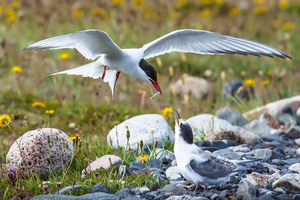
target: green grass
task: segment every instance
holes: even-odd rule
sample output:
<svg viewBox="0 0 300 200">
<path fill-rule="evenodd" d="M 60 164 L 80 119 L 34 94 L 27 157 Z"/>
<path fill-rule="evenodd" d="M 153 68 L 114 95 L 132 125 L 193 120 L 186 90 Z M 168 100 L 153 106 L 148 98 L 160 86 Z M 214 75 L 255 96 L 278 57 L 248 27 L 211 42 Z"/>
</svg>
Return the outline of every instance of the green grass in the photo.
<svg viewBox="0 0 300 200">
<path fill-rule="evenodd" d="M 296 23 L 300 16 L 300 3 L 290 0 L 290 5 L 284 9 L 280 8 L 275 1 L 266 0 L 263 6 L 267 8 L 267 12 L 259 15 L 254 14 L 254 9 L 261 6 L 249 0 L 249 7 L 236 16 L 228 16 L 230 9 L 239 5 L 233 0 L 224 0 L 222 4 L 215 3 L 201 4 L 194 1 L 177 1 L 173 3 L 155 0 L 138 6 L 132 1 L 127 1 L 122 5 L 114 5 L 109 1 L 68 2 L 55 0 L 50 2 L 22 1 L 19 8 L 14 2 L 19 2 L 15 0 L 0 3 L 0 37 L 0 114 L 7 113 L 13 118 L 12 127 L 18 137 L 30 130 L 45 127 L 57 128 L 71 135 L 78 133 L 82 136 L 82 151 L 76 155 L 69 169 L 62 175 L 48 177 L 52 184 L 49 191 L 53 193 L 57 190 L 55 185 L 56 181 L 62 181 L 62 187 L 75 184 L 83 184 L 92 185 L 97 182 L 105 183 L 114 193 L 122 186 L 117 182 L 108 182 L 108 178 L 119 180 L 116 176 L 117 168 L 107 172 L 99 171 L 101 175 L 98 179 L 92 174 L 85 179 L 81 180 L 81 170 L 98 157 L 110 153 L 125 157 L 124 162 L 127 166 L 139 153 L 110 149 L 106 143 L 106 136 L 111 128 L 124 120 L 139 114 L 160 113 L 164 107 L 174 107 L 186 118 L 201 113 L 213 113 L 220 108 L 229 106 L 243 112 L 275 100 L 299 94 L 300 58 L 297 53 L 300 48 L 299 25 Z M 236 56 L 203 56 L 187 54 L 184 60 L 180 54 L 176 53 L 160 56 L 161 66 L 156 58 L 148 60 L 159 72 L 159 81 L 164 94 L 149 100 L 154 91 L 150 85 L 142 83 L 122 74 L 116 86 L 116 95 L 113 100 L 108 86 L 99 80 L 70 76 L 47 77 L 46 75 L 89 62 L 74 50 L 40 51 L 21 51 L 29 44 L 44 38 L 91 28 L 95 28 L 105 30 L 121 48 L 139 47 L 173 30 L 184 28 L 204 29 L 230 35 L 259 41 L 280 49 L 292 56 L 294 60 L 290 60 Z M 201 100 L 190 98 L 187 104 L 183 104 L 183 96 L 173 96 L 168 89 L 168 84 L 178 79 L 184 72 L 195 76 L 207 78 L 212 85 L 212 91 L 207 99 Z M 253 78 L 257 80 L 255 97 L 249 101 L 229 101 L 222 98 L 221 91 L 225 82 L 235 79 L 242 80 L 246 78 Z M 6 199 L 23 192 L 35 195 L 44 193 L 41 187 L 42 180 L 36 177 L 21 179 L 13 186 L 9 185 L 5 176 L 0 179 L 0 194 Z M 8 128 L 0 128 L 0 150 L 4 165 L 6 153 L 14 140 Z M 33 101 L 42 101 L 47 105 L 46 109 L 52 109 L 56 112 L 50 118 L 43 110 L 31 107 Z M 149 177 L 126 177 L 126 184 L 135 181 L 138 185 L 149 184 Z M 24 74 L 13 74 L 11 70 L 13 65 L 19 65 L 24 69 Z M 18 16 L 15 22 L 7 22 L 9 8 Z M 64 61 L 59 59 L 60 52 L 69 52 L 71 59 Z M 282 26 L 289 21 L 295 26 L 288 31 Z M 268 78 L 271 83 L 267 86 L 261 86 L 260 82 Z M 204 77 L 207 69 L 212 71 L 211 77 Z M 210 11 L 211 16 L 203 17 L 204 10 Z M 174 74 L 170 76 L 168 68 L 173 66 Z M 78 17 L 72 15 L 78 11 L 84 14 Z M 69 123 L 76 123 L 76 128 L 70 128 Z M 225 73 L 225 80 L 220 79 L 222 71 Z M 174 125 L 172 120 L 167 120 L 172 128 Z M 272 70 L 272 76 L 267 75 L 267 70 Z"/>
</svg>

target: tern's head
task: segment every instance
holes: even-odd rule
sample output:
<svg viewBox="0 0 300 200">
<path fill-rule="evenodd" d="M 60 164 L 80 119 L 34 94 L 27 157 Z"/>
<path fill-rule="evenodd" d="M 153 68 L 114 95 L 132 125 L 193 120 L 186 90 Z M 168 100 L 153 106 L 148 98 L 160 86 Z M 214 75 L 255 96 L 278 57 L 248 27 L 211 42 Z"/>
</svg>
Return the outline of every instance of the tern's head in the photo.
<svg viewBox="0 0 300 200">
<path fill-rule="evenodd" d="M 193 144 L 193 132 L 191 127 L 185 120 L 181 119 L 181 118 L 177 111 L 175 111 L 175 137 L 178 137 L 184 140 L 185 142 L 189 144 Z"/>
<path fill-rule="evenodd" d="M 145 61 L 147 60 L 141 59 L 139 63 L 139 67 L 143 70 L 146 75 L 148 79 L 157 91 L 161 94 L 162 94 L 160 87 L 157 81 L 157 73 L 154 67 L 147 62 Z"/>
</svg>

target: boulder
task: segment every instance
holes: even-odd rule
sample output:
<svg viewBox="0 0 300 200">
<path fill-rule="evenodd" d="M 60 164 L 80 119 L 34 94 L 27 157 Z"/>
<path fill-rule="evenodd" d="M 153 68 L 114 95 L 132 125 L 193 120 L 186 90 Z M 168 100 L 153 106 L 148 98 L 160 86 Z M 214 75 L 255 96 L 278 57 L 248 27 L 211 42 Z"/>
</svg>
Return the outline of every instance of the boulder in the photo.
<svg viewBox="0 0 300 200">
<path fill-rule="evenodd" d="M 6 160 L 9 167 L 12 167 L 17 169 L 20 175 L 24 176 L 28 176 L 32 173 L 36 174 L 43 178 L 48 176 L 50 174 L 56 174 L 62 172 L 63 168 L 64 170 L 70 162 L 72 157 L 73 149 L 73 141 L 67 141 L 68 135 L 60 130 L 53 128 L 44 128 L 42 129 L 37 129 L 26 133 L 17 139 L 10 148 L 8 154 L 7 152 Z"/>
<path fill-rule="evenodd" d="M 121 123 L 112 129 L 109 133 L 107 137 L 107 141 L 109 145 L 115 149 L 121 147 L 127 149 L 133 150 L 137 150 L 140 146 L 142 140 L 143 145 L 143 149 L 153 145 L 155 141 L 158 147 L 162 147 L 169 142 L 174 143 L 174 134 L 171 128 L 166 121 L 161 115 L 153 114 L 144 114 L 146 115 L 141 115 L 133 117 Z"/>
</svg>

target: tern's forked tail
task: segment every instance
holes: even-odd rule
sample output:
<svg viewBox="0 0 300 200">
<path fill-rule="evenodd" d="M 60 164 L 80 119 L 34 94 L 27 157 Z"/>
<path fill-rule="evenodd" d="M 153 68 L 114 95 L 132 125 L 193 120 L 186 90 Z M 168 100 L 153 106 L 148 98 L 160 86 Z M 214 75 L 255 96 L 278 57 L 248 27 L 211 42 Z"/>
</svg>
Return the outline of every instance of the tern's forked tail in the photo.
<svg viewBox="0 0 300 200">
<path fill-rule="evenodd" d="M 90 77 L 94 79 L 102 78 L 104 82 L 108 83 L 111 89 L 112 93 L 112 95 L 114 95 L 115 87 L 115 85 L 120 73 L 116 70 L 111 69 L 104 66 L 99 60 L 92 62 L 85 65 L 80 66 L 75 68 L 63 71 L 50 74 L 50 76 L 55 75 L 63 74 L 72 75 L 80 75 L 84 77 Z"/>
</svg>

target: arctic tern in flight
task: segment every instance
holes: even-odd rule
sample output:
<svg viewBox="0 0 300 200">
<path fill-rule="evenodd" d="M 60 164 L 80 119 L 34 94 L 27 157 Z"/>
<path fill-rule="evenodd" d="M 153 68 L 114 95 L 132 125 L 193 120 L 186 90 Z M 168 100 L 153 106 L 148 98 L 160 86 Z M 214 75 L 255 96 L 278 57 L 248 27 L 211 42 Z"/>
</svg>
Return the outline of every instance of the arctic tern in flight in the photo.
<svg viewBox="0 0 300 200">
<path fill-rule="evenodd" d="M 151 83 L 157 91 L 157 94 L 162 92 L 157 80 L 157 73 L 154 67 L 145 60 L 146 59 L 172 52 L 178 52 L 202 54 L 238 54 L 245 55 L 266 56 L 271 57 L 275 56 L 283 58 L 290 58 L 287 54 L 264 44 L 243 39 L 223 35 L 216 33 L 200 30 L 185 29 L 174 31 L 159 38 L 145 45 L 140 48 L 122 49 L 116 45 L 105 31 L 91 29 L 45 39 L 30 45 L 24 49 L 67 49 L 65 48 L 77 49 L 84 57 L 94 61 L 83 66 L 51 74 L 52 75 L 62 74 L 79 75 L 96 79 L 100 78 L 109 85 L 114 96 L 115 86 L 121 72 L 125 73 L 139 80 L 146 82 Z"/>
</svg>

